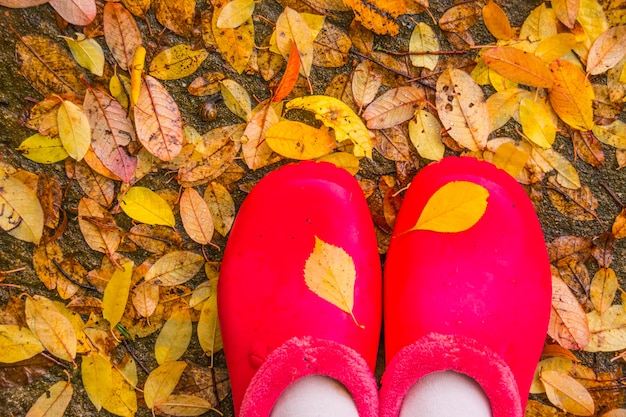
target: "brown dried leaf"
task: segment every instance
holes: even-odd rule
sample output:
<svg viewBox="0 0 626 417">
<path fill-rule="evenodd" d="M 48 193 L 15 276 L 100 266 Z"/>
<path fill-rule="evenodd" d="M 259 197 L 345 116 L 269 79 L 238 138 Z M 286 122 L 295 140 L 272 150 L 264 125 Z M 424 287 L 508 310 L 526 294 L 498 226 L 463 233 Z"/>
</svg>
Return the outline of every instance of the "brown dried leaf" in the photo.
<svg viewBox="0 0 626 417">
<path fill-rule="evenodd" d="M 587 268 L 583 262 L 573 259 L 558 261 L 556 271 L 554 266 L 551 266 L 553 274 L 558 275 L 568 286 L 576 296 L 583 307 L 584 306 L 588 311 L 588 301 L 591 279 Z"/>
<path fill-rule="evenodd" d="M 193 188 L 186 188 L 183 192 L 180 199 L 180 213 L 184 228 L 192 240 L 203 245 L 210 244 L 214 231 L 214 220 L 208 205 L 199 193 Z"/>
<path fill-rule="evenodd" d="M 160 254 L 168 251 L 173 247 L 182 248 L 182 238 L 174 229 L 165 226 L 157 225 L 138 224 L 132 227 L 127 235 L 129 239 L 148 252 Z"/>
<path fill-rule="evenodd" d="M 592 253 L 593 256 L 596 260 L 601 268 L 608 268 L 611 264 L 613 260 L 615 252 L 615 236 L 610 232 L 605 232 L 593 239 L 594 247 Z"/>
<path fill-rule="evenodd" d="M 39 176 L 37 191 L 37 195 L 42 207 L 44 215 L 44 225 L 49 228 L 53 229 L 58 226 L 60 219 L 60 212 L 63 196 L 61 183 L 57 177 L 53 175 L 42 174 L 39 174 Z"/>
<path fill-rule="evenodd" d="M 382 77 L 380 73 L 369 60 L 364 60 L 356 67 L 352 73 L 352 84 L 351 82 L 352 95 L 355 103 L 359 108 L 359 113 L 362 108 L 373 101 L 382 83 Z"/>
<path fill-rule="evenodd" d="M 557 276 L 552 274 L 552 306 L 550 320 L 548 328 L 548 335 L 554 339 L 562 346 L 569 349 L 576 350 L 585 348 L 589 342 L 589 328 L 586 315 L 582 308 L 566 284 Z"/>
<path fill-rule="evenodd" d="M 552 263 L 556 263 L 563 260 L 574 259 L 584 262 L 590 257 L 593 244 L 592 239 L 583 237 L 573 236 L 561 236 L 548 243 L 547 245 L 549 257 Z"/>
<path fill-rule="evenodd" d="M 204 263 L 204 258 L 200 255 L 186 251 L 175 251 L 167 254 L 158 259 L 146 274 L 144 280 L 161 286 L 172 286 L 179 285 L 191 279 L 200 269 Z"/>
<path fill-rule="evenodd" d="M 96 201 L 103 206 L 110 206 L 115 199 L 115 182 L 93 171 L 83 160 L 79 162 L 75 163 L 75 177 L 83 191 L 87 194 L 88 197 Z"/>
<path fill-rule="evenodd" d="M 398 34 L 399 28 L 396 19 L 399 15 L 406 13 L 406 5 L 404 0 L 344 0 L 344 4 L 352 9 L 355 14 L 355 19 L 359 21 L 365 27 L 380 35 L 384 35 L 388 34 L 394 36 Z"/>
<path fill-rule="evenodd" d="M 196 5 L 196 0 L 179 0 L 175 1 L 159 0 L 153 0 L 152 5 L 157 20 L 164 26 L 178 35 L 185 37 L 190 37 L 193 29 L 194 17 Z"/>
<path fill-rule="evenodd" d="M 325 20 L 323 26 L 313 43 L 313 65 L 329 68 L 333 68 L 341 66 L 347 63 L 349 58 L 349 51 L 353 44 L 347 34 L 338 27 Z"/>
<path fill-rule="evenodd" d="M 110 213 L 94 200 L 87 198 L 82 198 L 79 203 L 78 208 L 78 221 L 80 228 L 82 234 L 89 247 L 94 250 L 105 254 L 110 257 L 116 252 L 121 241 L 121 231 L 117 226 L 113 217 Z"/>
<path fill-rule="evenodd" d="M 617 65 L 623 58 L 626 54 L 626 26 L 618 26 L 611 28 L 599 36 L 592 45 L 587 60 L 587 73 L 594 75 L 600 74 Z"/>
<path fill-rule="evenodd" d="M 463 3 L 453 6 L 446 10 L 446 11 L 440 19 L 438 24 L 441 29 L 448 32 L 460 33 L 465 32 L 477 22 L 481 13 L 481 9 L 477 2 L 466 2 L 468 3 Z"/>
<path fill-rule="evenodd" d="M 105 39 L 110 51 L 118 65 L 124 70 L 129 70 L 136 50 L 142 43 L 141 33 L 132 15 L 119 3 L 110 2 L 106 2 L 104 9 L 103 19 Z"/>
<path fill-rule="evenodd" d="M 61 262 L 63 258 L 62 248 L 58 245 L 57 241 L 53 241 L 48 243 L 35 247 L 33 254 L 33 267 L 38 277 L 49 290 L 52 290 L 56 288 L 60 274 L 54 262 Z"/>
<path fill-rule="evenodd" d="M 409 142 L 409 133 L 407 125 L 398 125 L 390 128 L 375 130 L 375 142 L 374 147 L 381 155 L 390 160 L 411 162 L 411 152 Z"/>
<path fill-rule="evenodd" d="M 225 75 L 220 72 L 210 72 L 201 75 L 194 79 L 191 83 L 188 88 L 188 92 L 193 95 L 198 96 L 214 95 L 220 92 L 220 81 L 225 80 Z"/>
<path fill-rule="evenodd" d="M 549 179 L 550 186 L 546 188 L 550 200 L 555 208 L 561 213 L 575 220 L 597 220 L 597 215 L 596 210 L 598 206 L 598 201 L 592 193 L 590 188 L 584 185 L 575 190 L 562 187 L 556 182 L 556 176 L 551 176 Z"/>
<path fill-rule="evenodd" d="M 227 235 L 231 228 L 235 218 L 235 204 L 233 198 L 224 186 L 216 182 L 211 182 L 205 190 L 204 198 L 212 214 L 216 230 L 223 236 Z"/>
<path fill-rule="evenodd" d="M 580 157 L 583 161 L 599 169 L 605 162 L 605 157 L 602 144 L 599 140 L 593 140 L 589 134 L 575 130 L 572 134 L 572 139 L 576 155 Z"/>
<path fill-rule="evenodd" d="M 422 89 L 410 86 L 406 86 L 389 90 L 380 96 L 367 107 L 362 115 L 366 122 L 369 129 L 384 129 L 393 127 L 412 118 L 416 109 L 424 103 L 425 95 Z"/>
</svg>

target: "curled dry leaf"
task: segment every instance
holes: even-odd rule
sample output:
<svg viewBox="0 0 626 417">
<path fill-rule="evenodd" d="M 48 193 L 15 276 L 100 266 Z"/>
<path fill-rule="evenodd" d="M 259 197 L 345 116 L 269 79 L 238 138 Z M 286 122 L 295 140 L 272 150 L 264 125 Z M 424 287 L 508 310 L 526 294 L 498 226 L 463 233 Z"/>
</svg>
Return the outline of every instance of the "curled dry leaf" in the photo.
<svg viewBox="0 0 626 417">
<path fill-rule="evenodd" d="M 220 92 L 220 81 L 224 80 L 225 78 L 224 74 L 219 72 L 212 72 L 203 74 L 192 81 L 188 88 L 189 93 L 193 95 L 200 96 L 204 96 L 216 94 Z"/>
<path fill-rule="evenodd" d="M 191 317 L 188 309 L 176 309 L 164 324 L 155 343 L 155 355 L 157 362 L 160 366 L 165 363 L 178 360 L 186 351 L 191 340 L 192 332 L 192 326 Z"/>
<path fill-rule="evenodd" d="M 179 44 L 162 51 L 154 57 L 150 64 L 149 71 L 150 75 L 161 80 L 174 80 L 186 77 L 194 73 L 208 56 L 208 52 L 204 49 L 193 50 L 189 45 L 183 44 Z"/>
<path fill-rule="evenodd" d="M 359 111 L 374 100 L 379 89 L 382 83 L 382 75 L 374 66 L 371 61 L 365 60 L 358 64 L 352 73 L 352 81 L 351 86 L 352 94 L 355 104 L 359 107 Z"/>
<path fill-rule="evenodd" d="M 546 393 L 550 402 L 563 410 L 576 415 L 583 416 L 593 416 L 595 409 L 594 401 L 589 392 L 574 378 L 562 372 L 550 370 L 546 370 L 541 373 L 540 378 L 546 389 Z"/>
<path fill-rule="evenodd" d="M 183 192 L 180 199 L 180 213 L 184 228 L 188 235 L 196 242 L 200 244 L 205 245 L 210 243 L 214 232 L 214 224 L 213 217 L 206 202 L 198 192 L 192 188 L 186 188 Z"/>
<path fill-rule="evenodd" d="M 589 343 L 589 326 L 584 311 L 571 291 L 565 283 L 557 276 L 552 274 L 552 306 L 550 320 L 548 328 L 548 335 L 554 339 L 562 346 L 569 349 L 577 350 L 585 348 Z"/>
<path fill-rule="evenodd" d="M 132 15 L 119 3 L 111 2 L 107 2 L 104 7 L 103 20 L 105 39 L 110 51 L 118 65 L 124 70 L 129 70 L 137 48 L 142 44 L 142 40 L 140 31 Z"/>
<path fill-rule="evenodd" d="M 308 160 L 318 158 L 331 152 L 336 146 L 336 142 L 328 133 L 327 129 L 318 129 L 297 121 L 284 120 L 272 125 L 266 130 L 265 135 L 266 142 L 273 151 L 285 157 L 300 160 Z"/>
<path fill-rule="evenodd" d="M 363 113 L 363 117 L 367 123 L 368 129 L 383 129 L 392 127 L 404 122 L 412 118 L 418 106 L 424 103 L 425 97 L 423 89 L 410 86 L 405 86 L 389 90 L 380 96 L 369 105 Z"/>
<path fill-rule="evenodd" d="M 143 279 L 147 282 L 151 282 L 157 285 L 173 286 L 184 283 L 194 277 L 204 264 L 204 258 L 200 255 L 186 251 L 175 251 L 167 254 L 158 259 L 148 271 Z"/>
<path fill-rule="evenodd" d="M 461 70 L 455 69 L 449 69 L 444 71 L 437 81 L 436 92 L 436 105 L 440 120 L 450 136 L 460 145 L 472 151 L 480 150 L 485 148 L 490 129 L 488 112 L 482 90 L 469 74 Z"/>
<path fill-rule="evenodd" d="M 177 104 L 162 84 L 149 75 L 144 75 L 141 85 L 138 100 L 134 108 L 134 113 L 137 137 L 144 147 L 153 155 L 164 161 L 170 161 L 182 150 L 183 140 L 182 120 Z"/>
<path fill-rule="evenodd" d="M 73 387 L 68 381 L 59 381 L 53 385 L 37 399 L 35 403 L 30 408 L 26 414 L 26 417 L 37 417 L 41 416 L 50 417 L 62 417 L 71 400 L 73 393 Z"/>
</svg>

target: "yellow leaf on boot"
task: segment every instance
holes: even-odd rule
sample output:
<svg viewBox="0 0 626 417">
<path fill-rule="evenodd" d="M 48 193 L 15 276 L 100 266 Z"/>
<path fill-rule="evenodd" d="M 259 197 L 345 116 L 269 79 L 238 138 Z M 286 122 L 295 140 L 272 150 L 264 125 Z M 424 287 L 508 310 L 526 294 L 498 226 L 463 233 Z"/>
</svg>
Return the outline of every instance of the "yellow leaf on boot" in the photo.
<svg viewBox="0 0 626 417">
<path fill-rule="evenodd" d="M 430 197 L 414 227 L 409 230 L 427 230 L 445 233 L 455 233 L 467 230 L 476 224 L 485 213 L 487 206 L 488 190 L 477 184 L 466 181 L 453 181 L 442 186 Z"/>
<path fill-rule="evenodd" d="M 305 263 L 304 274 L 305 282 L 308 288 L 320 297 L 336 306 L 347 313 L 350 314 L 356 324 L 359 325 L 353 312 L 354 304 L 354 289 L 356 277 L 356 271 L 354 261 L 350 255 L 342 248 L 326 242 L 315 236 L 315 245 L 313 251 Z"/>
</svg>

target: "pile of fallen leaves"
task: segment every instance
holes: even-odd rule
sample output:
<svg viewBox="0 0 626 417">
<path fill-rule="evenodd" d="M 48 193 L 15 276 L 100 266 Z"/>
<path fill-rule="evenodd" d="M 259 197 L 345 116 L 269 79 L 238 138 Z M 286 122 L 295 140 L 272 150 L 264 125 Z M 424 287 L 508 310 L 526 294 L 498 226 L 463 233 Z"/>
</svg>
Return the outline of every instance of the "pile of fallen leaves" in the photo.
<svg viewBox="0 0 626 417">
<path fill-rule="evenodd" d="M 194 336 L 208 358 L 221 349 L 215 294 L 220 259 L 206 253 L 216 234 L 227 237 L 236 213 L 233 190 L 249 190 L 250 184 L 239 182 L 248 172 L 263 168 L 268 171 L 288 160 L 314 160 L 331 162 L 356 176 L 370 205 L 379 240 L 379 251 L 384 255 L 404 189 L 421 165 L 449 154 L 466 154 L 490 161 L 516 178 L 536 202 L 546 196 L 559 213 L 578 221 L 597 221 L 598 200 L 581 180 L 572 162 L 552 146 L 557 139 L 571 141 L 577 157 L 595 169 L 605 165 L 605 152 L 614 153 L 619 168 L 626 166 L 626 127 L 623 110 L 626 93 L 626 9 L 621 1 L 557 0 L 536 6 L 519 27 L 512 27 L 503 9 L 494 1 L 464 1 L 442 10 L 430 10 L 427 0 L 364 1 L 354 0 L 281 1 L 278 16 L 258 16 L 254 0 L 216 0 L 207 5 L 191 0 L 128 0 L 97 3 L 93 0 L 0 0 L 4 7 L 54 7 L 62 36 L 52 38 L 15 32 L 15 67 L 42 96 L 20 116 L 20 123 L 34 131 L 15 151 L 38 164 L 63 164 L 68 181 L 43 172 L 33 173 L 0 160 L 0 227 L 13 238 L 33 243 L 31 267 L 50 293 L 12 295 L 0 323 L 0 362 L 29 366 L 38 358 L 50 366 L 79 367 L 82 383 L 95 409 L 132 417 L 141 405 L 159 414 L 190 416 L 213 411 L 228 394 L 227 374 L 180 359 Z M 626 237 L 626 207 L 606 232 L 598 236 L 563 236 L 548 243 L 553 272 L 553 307 L 546 345 L 531 392 L 544 402 L 530 401 L 527 416 L 574 414 L 581 415 L 626 416 L 621 372 L 597 373 L 571 351 L 618 352 L 614 360 L 623 361 L 626 348 L 626 315 L 619 273 L 611 268 L 616 240 Z M 206 99 L 200 117 L 218 127 L 202 133 L 187 123 L 167 85 L 170 80 L 188 79 L 188 94 Z M 71 400 L 75 383 L 68 377 L 55 383 L 34 403 L 27 415 L 61 416 Z M 102 259 L 100 268 L 89 270 L 63 252 L 63 238 L 70 218 L 76 218 L 87 248 Z M 158 332 L 153 355 L 158 365 L 140 378 L 129 341 Z M 363 174 L 372 158 L 384 160 L 396 170 L 375 179 Z M 324 91 L 315 91 L 311 75 L 331 67 L 340 69 Z M 76 181 L 84 194 L 76 207 L 67 206 L 62 183 Z M 190 379 L 214 381 L 210 391 L 187 390 L 180 380 L 185 371 Z M 494 42 L 476 46 L 470 28 L 483 23 Z M 6 291 L 20 285 L 20 270 L 1 272 Z M 142 178 L 167 173 L 162 190 L 142 186 Z M 402 47 L 397 51 L 380 50 L 377 39 L 391 35 Z M 158 48 L 159 30 L 173 31 L 178 43 Z M 262 97 L 251 93 L 243 80 L 262 80 L 266 87 Z M 220 101 L 240 123 L 221 124 Z M 206 59 L 221 54 L 221 67 L 207 71 Z M 315 268 L 307 272 L 307 283 L 320 281 Z M 164 185 L 174 178 L 181 187 L 177 193 Z M 339 24 L 345 16 L 355 17 L 349 26 Z M 333 299 L 333 288 L 317 289 Z M 464 193 L 446 192 L 446 201 Z"/>
</svg>

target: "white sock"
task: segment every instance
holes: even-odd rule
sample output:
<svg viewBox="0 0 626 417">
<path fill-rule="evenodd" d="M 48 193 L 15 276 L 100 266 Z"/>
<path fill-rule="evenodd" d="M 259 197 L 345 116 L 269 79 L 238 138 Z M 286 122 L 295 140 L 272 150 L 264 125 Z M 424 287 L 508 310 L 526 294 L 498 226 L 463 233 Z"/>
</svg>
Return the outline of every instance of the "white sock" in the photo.
<svg viewBox="0 0 626 417">
<path fill-rule="evenodd" d="M 427 375 L 415 383 L 409 390 L 402 403 L 399 417 L 492 417 L 490 402 L 479 384 L 473 379 L 466 375 L 452 371 L 444 371 Z"/>
<path fill-rule="evenodd" d="M 318 375 L 311 375 L 300 379 L 288 386 L 278 399 L 270 414 L 270 417 L 322 417 L 326 416 L 333 417 L 358 417 L 356 406 L 351 395 L 339 381 L 329 377 Z"/>
</svg>

